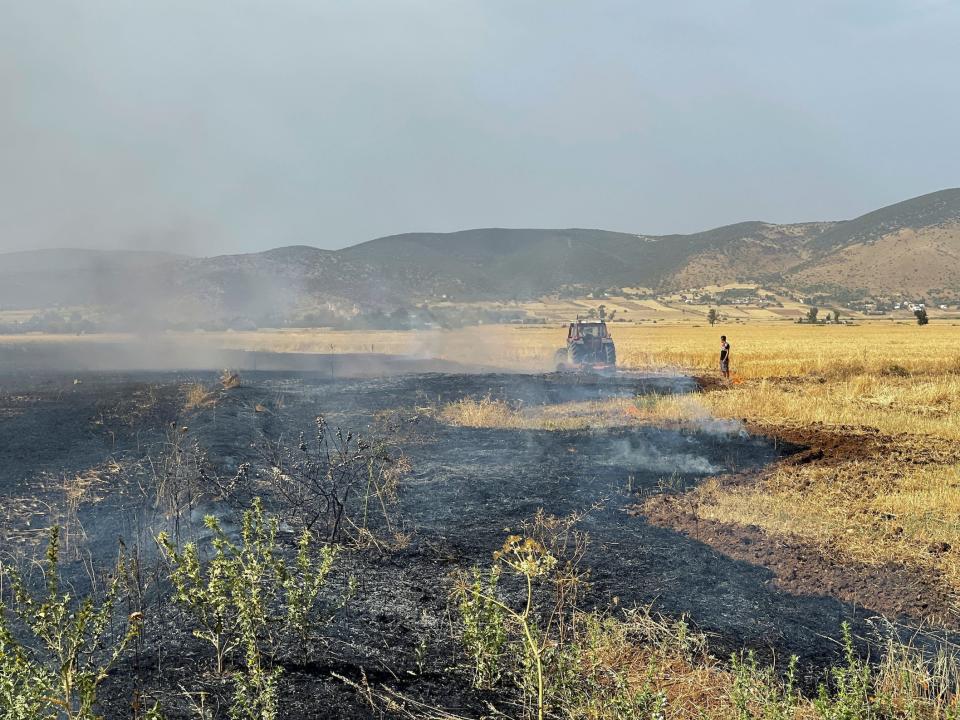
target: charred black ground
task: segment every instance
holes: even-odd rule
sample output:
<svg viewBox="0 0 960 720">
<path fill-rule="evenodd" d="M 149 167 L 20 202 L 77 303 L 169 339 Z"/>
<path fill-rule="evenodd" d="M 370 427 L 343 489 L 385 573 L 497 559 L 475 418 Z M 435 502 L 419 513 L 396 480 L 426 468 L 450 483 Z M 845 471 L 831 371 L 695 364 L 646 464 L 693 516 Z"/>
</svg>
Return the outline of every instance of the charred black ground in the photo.
<svg viewBox="0 0 960 720">
<path fill-rule="evenodd" d="M 838 648 L 831 640 L 845 618 L 863 635 L 874 612 L 826 596 L 794 595 L 775 585 L 771 571 L 720 553 L 693 538 L 627 514 L 638 497 L 692 484 L 709 475 L 750 472 L 778 458 L 773 442 L 750 435 L 737 425 L 697 425 L 683 430 L 643 427 L 577 431 L 522 431 L 456 427 L 437 422 L 430 409 L 463 397 L 491 396 L 525 404 L 557 403 L 605 397 L 693 391 L 690 379 L 664 376 L 486 375 L 425 374 L 337 380 L 317 373 L 245 372 L 240 386 L 224 393 L 214 407 L 183 411 L 184 383 L 216 384 L 216 375 L 206 373 L 64 374 L 10 374 L 0 377 L 0 494 L 4 504 L 3 543 L 7 554 L 30 555 L 42 537 L 37 529 L 64 519 L 62 480 L 96 469 L 96 479 L 75 512 L 74 554 L 67 567 L 77 585 L 84 583 L 84 557 L 103 567 L 116 555 L 118 541 L 146 548 L 164 520 L 146 510 L 141 494 L 110 467 L 142 462 L 172 431 L 205 448 L 210 462 L 229 475 L 241 462 L 256 461 L 258 442 L 309 431 L 319 414 L 333 425 L 359 432 L 377 432 L 389 424 L 413 469 L 400 489 L 398 513 L 410 542 L 399 550 L 351 552 L 339 583 L 352 573 L 360 590 L 344 615 L 328 630 L 330 662 L 287 668 L 282 683 L 294 701 L 287 717 L 368 717 L 363 698 L 334 675 L 385 683 L 423 701 L 468 713 L 480 711 L 484 701 L 454 669 L 459 660 L 449 630 L 448 592 L 453 571 L 487 563 L 504 538 L 540 509 L 556 515 L 587 512 L 580 526 L 591 534 L 586 560 L 592 585 L 585 602 L 589 607 L 608 608 L 652 604 L 660 613 L 684 615 L 710 635 L 717 655 L 747 646 L 779 655 L 797 654 L 809 672 L 835 658 Z M 106 692 L 108 718 L 128 717 L 132 693 L 175 692 L 185 678 L 203 677 L 204 659 L 196 642 L 177 627 L 160 595 L 154 598 L 155 624 L 137 654 L 110 679 Z"/>
</svg>

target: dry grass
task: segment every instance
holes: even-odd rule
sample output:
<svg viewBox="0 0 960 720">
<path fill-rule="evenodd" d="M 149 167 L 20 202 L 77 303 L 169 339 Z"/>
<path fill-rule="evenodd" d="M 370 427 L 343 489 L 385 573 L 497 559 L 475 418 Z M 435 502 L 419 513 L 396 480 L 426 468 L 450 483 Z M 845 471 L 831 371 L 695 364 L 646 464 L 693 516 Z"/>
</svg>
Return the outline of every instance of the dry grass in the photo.
<svg viewBox="0 0 960 720">
<path fill-rule="evenodd" d="M 208 390 L 206 386 L 200 383 L 195 383 L 183 386 L 184 400 L 183 406 L 184 410 L 189 410 L 210 407 L 216 403 L 216 394 Z"/>
<path fill-rule="evenodd" d="M 755 485 L 746 487 L 724 487 L 716 483 L 708 483 L 699 490 L 698 514 L 703 518 L 738 524 L 759 526 L 772 533 L 788 534 L 836 551 L 853 559 L 869 563 L 907 563 L 940 573 L 953 587 L 960 588 L 960 561 L 957 557 L 960 537 L 960 464 L 932 464 L 918 467 L 896 468 L 878 456 L 828 467 L 810 466 L 780 468 Z"/>
<path fill-rule="evenodd" d="M 960 448 L 954 445 L 960 438 L 960 379 L 955 375 L 884 376 L 861 374 L 845 379 L 785 383 L 771 380 L 749 382 L 726 391 L 705 394 L 702 401 L 716 416 L 747 418 L 775 433 L 779 430 L 818 427 L 826 431 L 864 437 L 863 453 L 836 463 L 780 467 L 753 486 L 728 488 L 707 485 L 700 492 L 699 514 L 704 518 L 761 527 L 769 532 L 793 535 L 866 563 L 906 562 L 940 572 L 953 587 L 960 587 Z M 931 354 L 925 361 L 932 364 L 948 359 Z M 865 442 L 879 435 L 878 444 Z"/>
<path fill-rule="evenodd" d="M 679 368 L 698 371 L 716 370 L 720 335 L 728 334 L 733 347 L 733 370 L 742 378 L 800 377 L 849 378 L 859 375 L 888 376 L 960 372 L 960 329 L 953 325 L 935 322 L 921 329 L 915 324 L 880 321 L 852 326 L 806 326 L 788 322 L 714 326 L 683 324 L 642 325 L 612 324 L 610 328 L 618 347 L 619 365 L 626 368 Z M 483 326 L 451 331 L 402 332 L 398 331 L 366 332 L 318 330 L 300 330 L 212 333 L 192 338 L 219 347 L 265 351 L 339 353 L 369 352 L 441 358 L 467 364 L 482 364 L 511 369 L 543 370 L 551 368 L 554 351 L 564 345 L 564 329 L 560 324 L 549 326 Z"/>
<path fill-rule="evenodd" d="M 436 414 L 441 421 L 454 425 L 468 427 L 533 430 L 571 430 L 633 426 L 641 424 L 678 425 L 700 422 L 710 417 L 699 396 L 665 395 L 647 395 L 628 398 L 617 398 L 546 405 L 521 405 L 494 398 L 488 395 L 481 398 L 465 398 L 442 406 Z"/>
<path fill-rule="evenodd" d="M 861 374 L 852 377 L 823 382 L 812 381 L 790 382 L 763 380 L 735 385 L 730 391 L 705 394 L 702 402 L 717 416 L 747 417 L 763 424 L 777 426 L 804 427 L 816 424 L 843 428 L 848 432 L 857 432 L 857 428 L 876 430 L 889 435 L 903 434 L 960 441 L 960 375 L 896 377 Z"/>
<path fill-rule="evenodd" d="M 958 370 L 960 331 L 942 326 L 927 335 L 924 328 L 895 326 L 888 328 L 780 328 L 767 330 L 768 347 L 746 354 L 752 369 L 744 375 L 757 377 L 702 396 L 701 403 L 716 417 L 745 418 L 771 432 L 811 428 L 864 438 L 863 453 L 834 462 L 796 466 L 782 465 L 752 486 L 706 485 L 699 492 L 698 513 L 704 518 L 745 525 L 756 525 L 773 534 L 789 534 L 854 559 L 870 563 L 904 562 L 937 572 L 954 587 L 960 588 L 960 450 L 960 377 Z M 800 332 L 814 333 L 800 351 L 815 373 L 790 376 L 798 361 L 791 349 Z M 850 333 L 848 342 L 837 342 L 840 333 Z"/>
<path fill-rule="evenodd" d="M 744 379 L 815 376 L 830 379 L 842 379 L 863 375 L 885 377 L 906 374 L 935 374 L 960 372 L 960 332 L 956 327 L 942 324 L 921 328 L 913 324 L 875 323 L 852 326 L 811 326 L 786 324 L 759 324 L 730 327 L 694 327 L 672 326 L 615 329 L 620 364 L 626 367 L 676 367 L 699 371 L 715 371 L 717 366 L 720 334 L 727 334 L 732 345 L 732 367 L 736 375 Z"/>
</svg>

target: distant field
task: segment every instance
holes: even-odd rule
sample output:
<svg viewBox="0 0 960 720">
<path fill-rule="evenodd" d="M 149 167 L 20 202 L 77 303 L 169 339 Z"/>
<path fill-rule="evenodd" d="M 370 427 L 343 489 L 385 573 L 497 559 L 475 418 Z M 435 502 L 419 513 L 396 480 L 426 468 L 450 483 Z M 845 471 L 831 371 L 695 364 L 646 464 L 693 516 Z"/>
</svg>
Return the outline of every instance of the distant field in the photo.
<svg viewBox="0 0 960 720">
<path fill-rule="evenodd" d="M 609 326 L 617 344 L 619 366 L 634 368 L 674 368 L 701 371 L 716 369 L 719 335 L 726 334 L 731 342 L 734 374 L 742 378 L 785 377 L 803 375 L 846 377 L 860 373 L 895 374 L 901 370 L 925 373 L 960 371 L 960 326 L 937 320 L 922 328 L 908 321 L 879 320 L 851 325 L 810 326 L 791 323 L 699 324 L 673 323 L 636 325 L 616 324 Z M 451 330 L 407 331 L 357 331 L 305 329 L 179 333 L 163 333 L 160 337 L 178 340 L 200 348 L 309 353 L 370 353 L 410 355 L 530 371 L 551 369 L 553 353 L 565 343 L 565 327 L 558 323 L 540 326 L 494 325 Z M 80 335 L 53 335 L 32 334 L 0 336 L 0 344 L 94 342 L 111 343 L 135 338 L 120 334 Z"/>
<path fill-rule="evenodd" d="M 861 372 L 878 373 L 896 372 L 898 366 L 912 372 L 943 372 L 960 370 L 960 327 L 934 323 L 922 328 L 915 324 L 877 323 L 848 326 L 809 326 L 790 323 L 702 326 L 680 325 L 611 326 L 621 366 L 636 368 L 679 368 L 703 371 L 716 369 L 720 334 L 727 334 L 733 348 L 733 370 L 742 378 L 779 377 L 797 375 L 847 376 Z M 401 332 L 298 331 L 205 333 L 193 336 L 200 341 L 234 349 L 271 350 L 285 352 L 364 352 L 414 354 L 467 363 L 480 363 L 519 369 L 550 369 L 554 351 L 565 343 L 565 330 L 560 326 L 489 326 L 450 331 Z"/>
<path fill-rule="evenodd" d="M 707 314 L 714 308 L 725 321 L 730 323 L 794 321 L 807 316 L 810 307 L 796 300 L 753 285 L 724 285 L 705 287 L 683 293 L 679 292 L 648 299 L 634 299 L 616 296 L 596 298 L 552 299 L 518 302 L 479 302 L 471 306 L 497 311 L 522 310 L 530 317 L 538 320 L 561 323 L 596 310 L 602 303 L 617 325 L 622 322 L 634 324 L 670 323 L 693 324 L 706 322 Z M 820 307 L 820 319 L 839 310 L 843 319 L 869 322 L 914 321 L 910 310 L 897 310 L 881 316 L 870 316 L 839 305 Z M 781 305 L 771 304 L 763 307 L 749 304 L 717 304 L 701 303 L 694 300 L 694 295 L 728 293 L 743 289 L 743 295 L 773 297 Z M 930 318 L 945 320 L 960 320 L 960 311 L 929 307 Z M 454 303 L 441 303 L 437 307 L 459 307 Z"/>
</svg>

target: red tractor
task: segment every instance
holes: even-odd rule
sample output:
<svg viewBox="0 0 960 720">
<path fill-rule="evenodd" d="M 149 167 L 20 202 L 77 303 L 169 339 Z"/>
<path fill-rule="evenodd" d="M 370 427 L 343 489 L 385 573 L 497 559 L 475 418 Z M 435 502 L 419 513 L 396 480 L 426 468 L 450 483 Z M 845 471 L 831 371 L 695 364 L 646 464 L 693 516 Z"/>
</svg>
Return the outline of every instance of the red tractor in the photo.
<svg viewBox="0 0 960 720">
<path fill-rule="evenodd" d="M 577 321 L 569 324 L 566 348 L 557 350 L 555 357 L 558 371 L 578 370 L 611 371 L 616 367 L 616 352 L 614 342 L 608 331 L 606 321 L 582 321 L 578 317 Z"/>
</svg>

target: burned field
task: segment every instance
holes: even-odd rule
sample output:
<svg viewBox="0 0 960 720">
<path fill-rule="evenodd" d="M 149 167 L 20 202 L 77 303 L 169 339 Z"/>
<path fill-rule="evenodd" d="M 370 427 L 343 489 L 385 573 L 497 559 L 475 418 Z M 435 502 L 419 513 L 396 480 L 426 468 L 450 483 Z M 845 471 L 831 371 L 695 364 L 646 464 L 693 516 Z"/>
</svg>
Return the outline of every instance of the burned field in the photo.
<svg viewBox="0 0 960 720">
<path fill-rule="evenodd" d="M 60 573 L 76 597 L 104 584 L 119 553 L 130 560 L 121 605 L 142 618 L 141 630 L 102 680 L 97 707 L 105 718 L 143 716 L 158 702 L 164 717 L 227 717 L 233 690 L 227 674 L 215 672 L 209 648 L 192 633 L 186 612 L 171 599 L 170 560 L 156 545 L 162 532 L 178 547 L 193 541 L 203 558 L 211 556 L 216 533 L 239 543 L 241 515 L 256 496 L 279 518 L 277 545 L 291 556 L 303 525 L 343 545 L 317 598 L 330 611 L 310 642 L 279 648 L 269 663 L 279 668 L 280 718 L 440 715 L 440 709 L 466 717 L 489 715 L 493 706 L 514 717 L 524 714 L 510 694 L 475 686 L 461 641 L 454 590 L 458 573 L 486 567 L 509 536 L 526 536 L 539 513 L 587 541 L 576 553 L 583 580 L 576 595 L 577 608 L 616 616 L 627 608 L 648 607 L 668 618 L 686 617 L 717 657 L 752 648 L 763 658 L 797 656 L 801 682 L 809 686 L 843 651 L 832 639 L 848 621 L 858 641 L 873 636 L 879 612 L 909 624 L 923 619 L 923 604 L 889 599 L 902 583 L 845 566 L 824 568 L 801 544 L 780 552 L 755 529 L 732 529 L 691 520 L 684 491 L 709 478 L 749 478 L 766 467 L 818 450 L 766 437 L 735 422 L 631 423 L 592 429 L 536 429 L 457 426 L 443 420 L 440 408 L 466 398 L 491 398 L 526 408 L 698 392 L 689 378 L 655 375 L 400 374 L 386 377 L 334 378 L 319 373 L 245 372 L 238 378 L 179 373 L 8 374 L 0 379 L 0 483 L 4 564 L 22 567 L 26 584 L 41 584 L 33 560 L 42 556 L 48 525 L 60 525 Z M 318 432 L 348 459 L 362 456 L 366 471 L 376 465 L 375 494 L 361 479 L 333 499 L 293 480 L 311 471 L 298 459 L 318 442 Z M 891 591 L 870 601 L 871 589 L 853 592 L 828 580 L 850 575 Z M 309 508 L 329 503 L 316 525 L 309 525 Z M 227 667 L 248 663 L 239 649 L 226 655 Z M 215 531 L 203 517 L 217 517 Z"/>
</svg>

